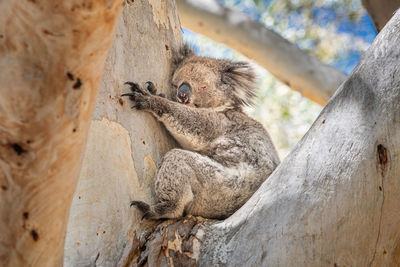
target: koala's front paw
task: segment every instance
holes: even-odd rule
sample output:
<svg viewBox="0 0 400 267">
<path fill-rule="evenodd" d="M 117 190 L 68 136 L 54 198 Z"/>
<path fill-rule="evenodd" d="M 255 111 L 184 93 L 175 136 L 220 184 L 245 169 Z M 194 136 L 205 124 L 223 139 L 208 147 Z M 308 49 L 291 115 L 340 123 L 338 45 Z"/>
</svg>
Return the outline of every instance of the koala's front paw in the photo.
<svg viewBox="0 0 400 267">
<path fill-rule="evenodd" d="M 130 100 L 134 102 L 134 105 L 131 107 L 140 110 L 149 109 L 150 107 L 150 103 L 152 95 L 146 90 L 142 89 L 137 83 L 129 82 L 124 83 L 128 85 L 129 85 L 132 92 L 123 94 L 120 96 L 128 96 Z"/>
</svg>

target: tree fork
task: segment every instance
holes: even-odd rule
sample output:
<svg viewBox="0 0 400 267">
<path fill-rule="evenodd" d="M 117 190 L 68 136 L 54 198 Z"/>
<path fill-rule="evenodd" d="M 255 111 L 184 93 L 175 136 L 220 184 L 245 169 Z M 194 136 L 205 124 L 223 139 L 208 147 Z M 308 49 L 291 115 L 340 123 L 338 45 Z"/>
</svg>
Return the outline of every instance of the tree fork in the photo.
<svg viewBox="0 0 400 267">
<path fill-rule="evenodd" d="M 333 97 L 305 136 L 291 153 L 246 204 L 228 219 L 218 222 L 198 222 L 197 218 L 189 217 L 177 222 L 165 222 L 150 235 L 135 243 L 136 258 L 131 255 L 131 264 L 145 264 L 163 263 L 171 265 L 183 263 L 191 265 L 210 266 L 218 265 L 229 266 L 322 266 L 326 265 L 341 266 L 397 266 L 400 262 L 400 216 L 398 212 L 400 200 L 400 150 L 400 74 L 399 70 L 400 50 L 400 12 L 397 12 L 377 37 L 359 64 Z"/>
</svg>

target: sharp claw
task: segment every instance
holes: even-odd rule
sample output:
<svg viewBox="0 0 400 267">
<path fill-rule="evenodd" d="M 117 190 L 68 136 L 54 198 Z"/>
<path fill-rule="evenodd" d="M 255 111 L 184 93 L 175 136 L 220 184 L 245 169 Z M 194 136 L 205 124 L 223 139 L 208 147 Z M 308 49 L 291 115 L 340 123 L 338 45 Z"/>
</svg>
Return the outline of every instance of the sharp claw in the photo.
<svg viewBox="0 0 400 267">
<path fill-rule="evenodd" d="M 143 91 L 137 83 L 131 82 L 125 82 L 125 84 L 129 85 L 131 90 L 131 91 L 136 92 L 143 93 Z"/>
<path fill-rule="evenodd" d="M 152 215 L 152 212 L 150 211 L 148 211 L 144 213 L 141 219 L 141 220 L 145 219 L 149 219 Z"/>
</svg>

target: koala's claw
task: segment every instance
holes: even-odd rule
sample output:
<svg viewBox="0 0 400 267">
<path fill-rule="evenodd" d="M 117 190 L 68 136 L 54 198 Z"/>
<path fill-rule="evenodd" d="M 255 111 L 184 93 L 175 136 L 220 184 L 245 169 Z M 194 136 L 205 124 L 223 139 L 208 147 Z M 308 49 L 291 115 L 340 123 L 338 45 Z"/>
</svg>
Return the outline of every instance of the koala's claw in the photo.
<svg viewBox="0 0 400 267">
<path fill-rule="evenodd" d="M 142 110 L 148 109 L 149 107 L 149 98 L 150 96 L 147 92 L 146 94 L 141 92 L 133 91 L 134 89 L 131 90 L 134 92 L 129 93 L 125 93 L 120 96 L 122 97 L 127 96 L 133 103 L 134 104 L 130 107 L 133 109 Z"/>
<path fill-rule="evenodd" d="M 154 82 L 148 81 L 144 84 L 146 84 L 146 88 L 151 94 L 155 95 L 157 92 L 157 90 L 154 84 L 152 83 Z"/>
<path fill-rule="evenodd" d="M 136 206 L 143 214 L 141 219 L 149 219 L 155 216 L 154 212 L 150 210 L 150 205 L 142 201 L 132 201 L 130 204 L 131 208 L 132 206 Z"/>
<path fill-rule="evenodd" d="M 129 98 L 134 97 L 134 94 L 132 93 L 125 93 L 121 95 L 121 97 L 125 96 L 129 96 Z"/>
<path fill-rule="evenodd" d="M 148 211 L 149 212 L 145 212 L 142 217 L 141 219 L 143 220 L 144 219 L 150 219 L 154 217 L 154 212 Z"/>
<path fill-rule="evenodd" d="M 136 206 L 141 212 L 145 213 L 149 211 L 150 210 L 150 206 L 146 203 L 142 201 L 132 201 L 130 204 L 131 208 L 132 206 Z"/>
<path fill-rule="evenodd" d="M 121 97 L 128 96 L 130 100 L 135 102 L 140 101 L 140 100 L 142 97 L 143 96 L 139 93 L 136 92 L 132 93 L 126 93 L 121 95 Z"/>
<path fill-rule="evenodd" d="M 137 83 L 131 82 L 127 81 L 129 82 L 125 82 L 125 84 L 129 85 L 132 92 L 140 92 L 140 90 L 141 92 L 140 87 Z"/>
<path fill-rule="evenodd" d="M 139 93 L 143 95 L 148 95 L 148 92 L 144 90 L 140 87 L 138 83 L 130 82 L 126 82 L 124 83 L 130 86 L 130 90 L 134 93 Z"/>
</svg>

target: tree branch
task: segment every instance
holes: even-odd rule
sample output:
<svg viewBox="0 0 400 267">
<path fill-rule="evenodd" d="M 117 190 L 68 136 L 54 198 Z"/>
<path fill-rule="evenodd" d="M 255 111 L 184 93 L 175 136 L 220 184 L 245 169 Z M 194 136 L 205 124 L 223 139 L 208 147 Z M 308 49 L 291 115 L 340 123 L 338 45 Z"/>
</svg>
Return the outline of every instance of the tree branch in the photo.
<svg viewBox="0 0 400 267">
<path fill-rule="evenodd" d="M 122 6 L 122 1 L 28 1 L 10 0 L 0 2 L 0 95 L 0 260 L 2 266 L 62 266 L 65 232 L 71 200 L 76 186 L 89 124 L 94 106 L 97 89 L 100 82 L 107 53 L 113 39 L 114 27 Z"/>
<path fill-rule="evenodd" d="M 316 58 L 304 52 L 296 46 L 251 18 L 241 13 L 229 8 L 225 7 L 214 0 L 201 1 L 185 0 L 177 0 L 180 19 L 183 26 L 196 32 L 204 35 L 216 41 L 223 43 L 236 50 L 258 63 L 270 72 L 278 79 L 293 89 L 298 91 L 305 96 L 318 103 L 324 105 L 344 80 L 346 76 L 334 68 L 321 62 Z"/>
</svg>

